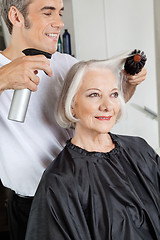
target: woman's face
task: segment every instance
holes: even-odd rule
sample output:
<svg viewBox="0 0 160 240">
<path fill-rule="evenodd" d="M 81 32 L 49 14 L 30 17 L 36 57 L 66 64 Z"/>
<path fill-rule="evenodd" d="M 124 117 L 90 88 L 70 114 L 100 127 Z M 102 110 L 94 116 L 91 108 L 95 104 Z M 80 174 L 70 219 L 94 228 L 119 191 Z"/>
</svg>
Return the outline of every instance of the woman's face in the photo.
<svg viewBox="0 0 160 240">
<path fill-rule="evenodd" d="M 74 99 L 73 109 L 73 114 L 77 119 L 81 119 L 76 123 L 76 129 L 78 129 L 80 133 L 90 133 L 95 134 L 93 133 L 103 134 L 109 132 L 114 125 L 116 121 L 117 115 L 120 109 L 120 105 L 118 89 L 115 76 L 111 70 L 107 69 L 95 69 L 93 70 L 88 70 L 85 74 L 83 78 L 80 86 L 76 95 Z"/>
</svg>

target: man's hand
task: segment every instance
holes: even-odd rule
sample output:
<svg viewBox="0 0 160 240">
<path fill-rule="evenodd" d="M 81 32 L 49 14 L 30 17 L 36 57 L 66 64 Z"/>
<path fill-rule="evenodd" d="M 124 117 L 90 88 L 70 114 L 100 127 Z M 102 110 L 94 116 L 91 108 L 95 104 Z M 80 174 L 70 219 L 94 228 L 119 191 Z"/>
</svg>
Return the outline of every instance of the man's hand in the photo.
<svg viewBox="0 0 160 240">
<path fill-rule="evenodd" d="M 124 73 L 125 77 L 124 77 L 125 79 L 123 81 L 123 86 L 124 98 L 126 102 L 129 101 L 129 100 L 133 95 L 135 91 L 137 85 L 138 85 L 145 80 L 147 72 L 145 68 L 143 68 L 140 73 L 133 75 L 135 76 L 128 74 L 126 74 L 124 70 Z"/>
<path fill-rule="evenodd" d="M 135 76 L 128 74 L 126 74 L 127 78 L 127 82 L 132 85 L 135 86 L 139 85 L 139 84 L 145 80 L 147 72 L 145 68 L 143 68 L 140 73 L 133 75 Z"/>
<path fill-rule="evenodd" d="M 37 77 L 38 70 L 42 70 L 46 72 L 48 76 L 52 76 L 52 70 L 51 70 L 49 61 L 45 56 L 41 55 L 35 56 L 25 56 L 18 58 L 10 63 L 0 68 L 0 93 L 7 89 L 22 89 L 27 88 L 31 90 L 32 91 L 36 91 L 40 80 L 38 76 Z"/>
</svg>

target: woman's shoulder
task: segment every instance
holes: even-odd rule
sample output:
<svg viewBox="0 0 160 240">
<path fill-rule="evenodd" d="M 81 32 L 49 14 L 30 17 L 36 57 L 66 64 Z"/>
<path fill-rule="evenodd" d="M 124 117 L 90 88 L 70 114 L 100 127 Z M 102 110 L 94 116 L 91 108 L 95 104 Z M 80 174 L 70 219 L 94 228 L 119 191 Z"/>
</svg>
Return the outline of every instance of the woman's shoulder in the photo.
<svg viewBox="0 0 160 240">
<path fill-rule="evenodd" d="M 146 140 L 141 137 L 137 136 L 122 135 L 116 134 L 111 134 L 111 137 L 115 140 L 119 142 L 119 144 L 122 144 L 124 146 L 134 146 L 132 145 L 137 146 L 143 145 L 145 146 L 149 146 L 149 145 L 146 141 Z"/>
<path fill-rule="evenodd" d="M 111 136 L 114 140 L 118 142 L 119 146 L 125 150 L 125 151 L 130 153 L 132 157 L 133 156 L 139 156 L 138 159 L 145 159 L 145 161 L 147 161 L 154 160 L 151 162 L 155 162 L 158 163 L 159 166 L 160 162 L 160 158 L 156 152 L 147 142 L 144 138 L 137 136 L 120 135 L 116 134 L 111 134 Z"/>
<path fill-rule="evenodd" d="M 116 134 L 111 134 L 112 138 L 116 141 L 118 142 L 119 146 L 126 150 L 134 153 L 139 154 L 139 153 L 143 155 L 144 154 L 149 154 L 151 155 L 149 156 L 154 155 L 155 158 L 155 153 L 154 149 L 150 146 L 144 138 L 137 136 L 122 135 Z"/>
<path fill-rule="evenodd" d="M 42 181 L 45 182 L 46 185 L 52 185 L 58 183 L 58 184 L 63 183 L 65 184 L 63 185 L 68 185 L 70 182 L 75 180 L 75 172 L 78 167 L 78 162 L 80 161 L 75 161 L 75 160 L 68 148 L 67 145 L 64 148 L 45 170 L 42 177 Z"/>
<path fill-rule="evenodd" d="M 44 173 L 47 174 L 53 173 L 59 171 L 59 172 L 62 171 L 66 171 L 68 166 L 69 165 L 73 165 L 71 164 L 72 160 L 72 157 L 69 151 L 68 152 L 68 148 L 65 146 L 64 148 L 50 164 L 46 169 Z"/>
</svg>

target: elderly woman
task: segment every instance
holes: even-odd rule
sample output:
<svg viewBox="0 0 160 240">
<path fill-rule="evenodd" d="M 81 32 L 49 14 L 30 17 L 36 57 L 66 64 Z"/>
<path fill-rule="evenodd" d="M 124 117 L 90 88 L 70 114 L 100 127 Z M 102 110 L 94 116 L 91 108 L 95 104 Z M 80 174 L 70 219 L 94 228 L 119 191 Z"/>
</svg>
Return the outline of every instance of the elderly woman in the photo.
<svg viewBox="0 0 160 240">
<path fill-rule="evenodd" d="M 160 239 L 160 158 L 148 144 L 142 138 L 129 136 L 116 135 L 110 132 L 112 128 L 121 116 L 123 112 L 124 102 L 120 89 L 120 76 L 119 71 L 120 67 L 119 63 L 123 62 L 123 59 L 117 60 L 80 62 L 73 66 L 66 77 L 58 105 L 57 118 L 58 123 L 64 128 L 75 127 L 75 133 L 73 138 L 68 141 L 64 149 L 45 172 L 42 178 L 32 205 L 31 213 L 28 226 L 26 240 L 118 240 L 156 240 Z"/>
</svg>

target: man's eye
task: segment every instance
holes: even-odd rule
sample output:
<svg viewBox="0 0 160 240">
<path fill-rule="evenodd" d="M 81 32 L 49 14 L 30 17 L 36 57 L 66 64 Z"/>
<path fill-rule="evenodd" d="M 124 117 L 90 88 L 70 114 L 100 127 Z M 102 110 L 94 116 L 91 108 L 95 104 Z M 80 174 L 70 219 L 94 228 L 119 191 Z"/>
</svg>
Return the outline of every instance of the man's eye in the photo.
<svg viewBox="0 0 160 240">
<path fill-rule="evenodd" d="M 97 93 L 93 93 L 88 96 L 90 97 L 99 97 L 99 94 Z"/>
<path fill-rule="evenodd" d="M 112 92 L 112 96 L 115 98 L 118 98 L 119 94 L 118 92 L 114 92 L 113 94 Z"/>
</svg>

